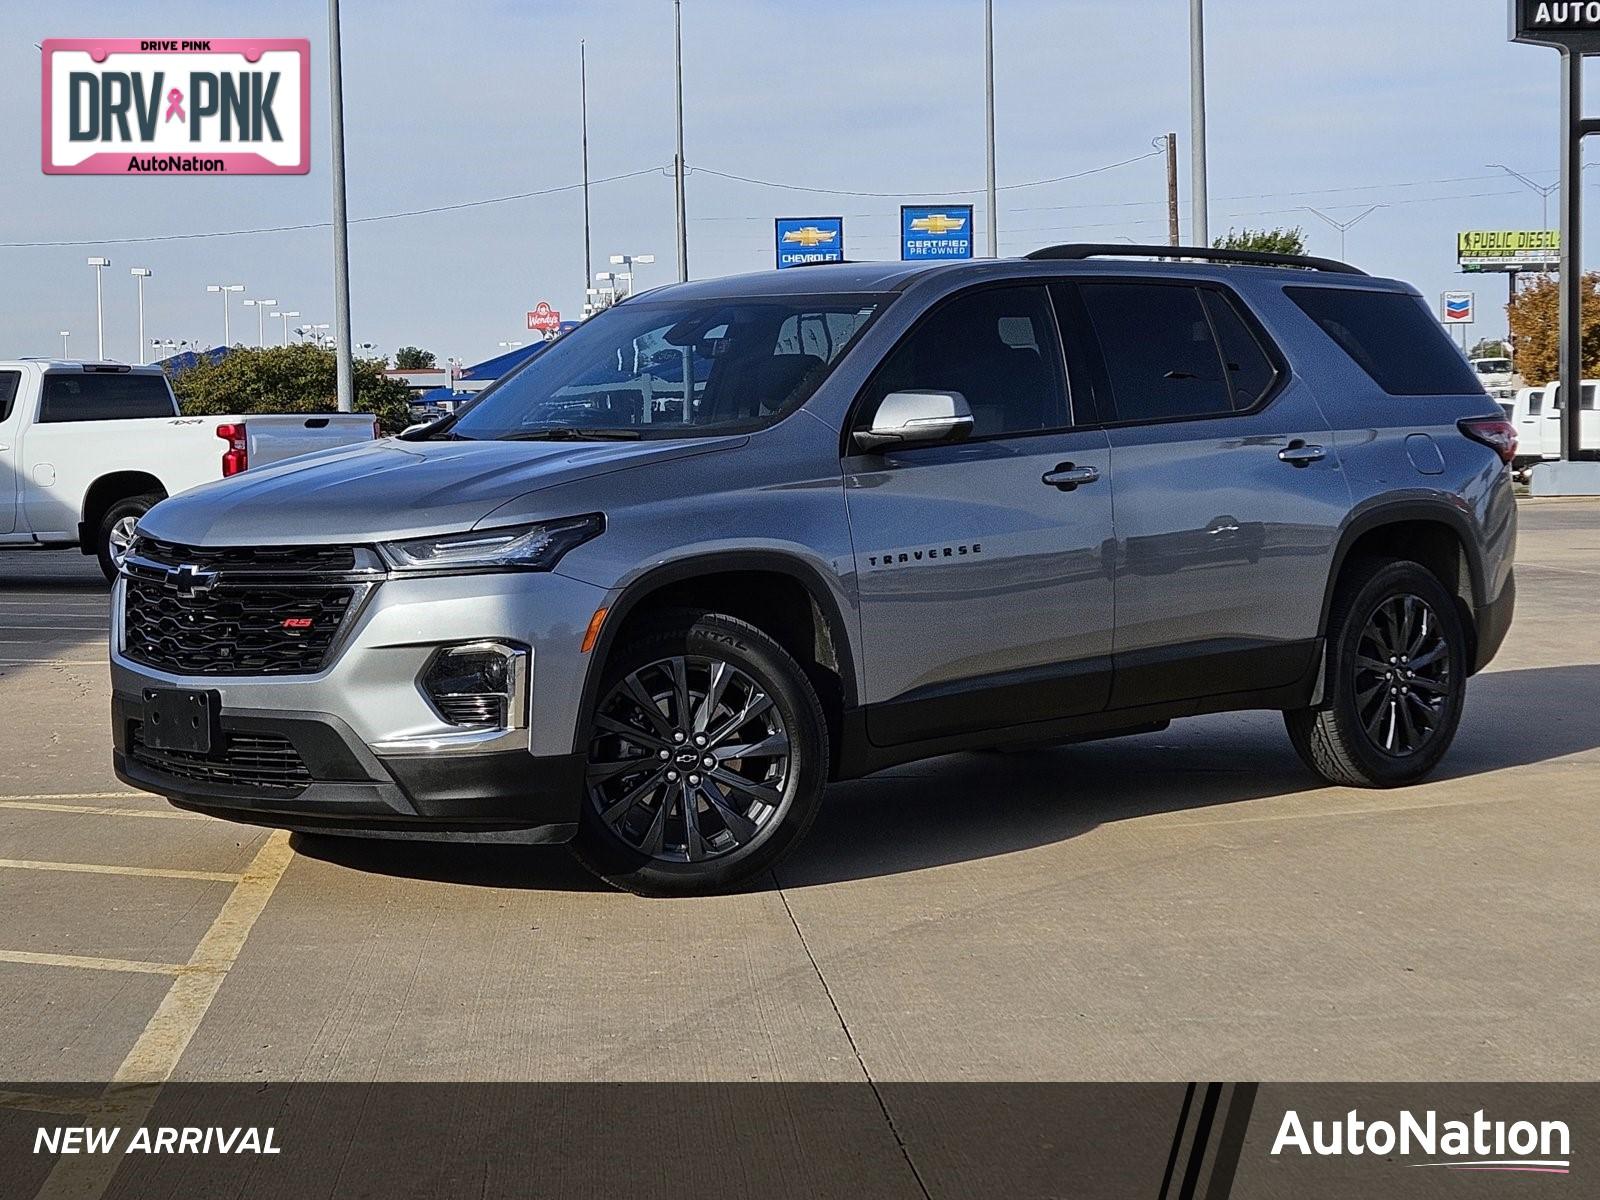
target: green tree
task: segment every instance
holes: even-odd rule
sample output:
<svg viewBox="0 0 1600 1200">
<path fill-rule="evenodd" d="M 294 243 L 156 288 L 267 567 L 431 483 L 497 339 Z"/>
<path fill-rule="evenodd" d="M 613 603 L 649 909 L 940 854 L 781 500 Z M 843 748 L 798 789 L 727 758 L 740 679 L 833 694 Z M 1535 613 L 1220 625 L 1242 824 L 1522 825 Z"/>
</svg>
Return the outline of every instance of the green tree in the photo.
<svg viewBox="0 0 1600 1200">
<path fill-rule="evenodd" d="M 1306 251 L 1306 234 L 1302 227 L 1253 230 L 1247 227 L 1239 230 L 1230 229 L 1228 234 L 1216 238 L 1213 244 L 1216 249 L 1253 251 L 1289 255 L 1303 255 Z"/>
<path fill-rule="evenodd" d="M 334 412 L 337 408 L 337 372 L 335 351 L 304 343 L 263 349 L 242 348 L 231 351 L 219 361 L 203 360 L 200 364 L 173 377 L 172 383 L 182 411 L 187 415 L 269 414 Z M 383 360 L 356 360 L 354 372 L 356 410 L 377 415 L 383 433 L 395 433 L 411 424 L 410 392 L 401 382 L 385 377 Z"/>
<path fill-rule="evenodd" d="M 1497 339 L 1482 339 L 1470 350 L 1470 357 L 1475 359 L 1511 357 L 1511 350 L 1509 344 Z"/>
<path fill-rule="evenodd" d="M 403 371 L 414 371 L 434 368 L 437 364 L 435 353 L 413 346 L 405 346 L 398 349 L 395 355 L 395 369 Z"/>
</svg>

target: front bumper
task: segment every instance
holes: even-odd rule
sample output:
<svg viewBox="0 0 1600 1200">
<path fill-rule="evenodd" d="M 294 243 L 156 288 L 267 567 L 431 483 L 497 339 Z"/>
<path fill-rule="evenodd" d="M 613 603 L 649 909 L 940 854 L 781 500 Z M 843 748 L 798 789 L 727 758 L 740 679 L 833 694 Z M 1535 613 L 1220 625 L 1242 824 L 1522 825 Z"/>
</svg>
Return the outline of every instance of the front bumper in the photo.
<svg viewBox="0 0 1600 1200">
<path fill-rule="evenodd" d="M 176 805 L 233 820 L 290 829 L 382 836 L 546 842 L 567 840 L 575 831 L 583 795 L 584 757 L 574 744 L 588 657 L 581 653 L 582 631 L 604 599 L 603 590 L 553 574 L 386 579 L 339 636 L 337 654 L 317 675 L 176 677 L 134 661 L 122 652 L 123 583 L 113 593 L 112 654 L 114 767 L 120 780 L 168 798 Z M 527 678 L 527 728 L 478 734 L 444 722 L 417 682 L 439 646 L 482 640 L 514 641 L 532 647 Z M 145 688 L 210 690 L 218 695 L 221 739 L 209 757 L 154 751 L 140 740 Z"/>
</svg>

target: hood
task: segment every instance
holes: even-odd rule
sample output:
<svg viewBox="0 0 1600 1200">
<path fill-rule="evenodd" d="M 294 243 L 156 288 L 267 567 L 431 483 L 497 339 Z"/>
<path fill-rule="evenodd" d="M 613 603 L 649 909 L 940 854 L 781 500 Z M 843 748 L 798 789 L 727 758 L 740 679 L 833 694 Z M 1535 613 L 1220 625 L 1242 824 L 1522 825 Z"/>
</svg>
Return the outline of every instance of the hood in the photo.
<svg viewBox="0 0 1600 1200">
<path fill-rule="evenodd" d="M 315 543 L 361 543 L 466 530 L 505 504 L 550 487 L 653 464 L 713 453 L 742 445 L 747 439 L 739 436 L 666 441 L 568 443 L 485 441 L 404 441 L 392 438 L 299 457 L 196 488 L 161 503 L 141 520 L 140 529 L 153 537 L 188 545 L 277 545 Z M 597 490 L 592 510 L 604 510 L 604 495 Z"/>
</svg>

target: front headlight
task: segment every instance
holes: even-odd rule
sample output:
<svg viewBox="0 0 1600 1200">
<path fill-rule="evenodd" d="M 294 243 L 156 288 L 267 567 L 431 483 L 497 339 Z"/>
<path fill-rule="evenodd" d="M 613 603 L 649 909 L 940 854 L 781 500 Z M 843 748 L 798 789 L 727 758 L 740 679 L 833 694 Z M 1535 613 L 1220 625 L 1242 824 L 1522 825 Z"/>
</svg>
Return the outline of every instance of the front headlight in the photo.
<svg viewBox="0 0 1600 1200">
<path fill-rule="evenodd" d="M 519 570 L 550 571 L 566 553 L 603 532 L 605 524 L 603 514 L 591 515 L 536 524 L 382 543 L 379 548 L 393 569 L 400 571 Z"/>
</svg>

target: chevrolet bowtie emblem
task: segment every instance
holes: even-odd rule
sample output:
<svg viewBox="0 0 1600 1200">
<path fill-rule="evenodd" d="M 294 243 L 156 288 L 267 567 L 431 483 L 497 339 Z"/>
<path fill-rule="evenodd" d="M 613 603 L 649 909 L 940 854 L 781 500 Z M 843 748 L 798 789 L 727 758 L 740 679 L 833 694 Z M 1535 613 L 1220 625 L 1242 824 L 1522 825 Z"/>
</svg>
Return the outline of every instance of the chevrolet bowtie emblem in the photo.
<svg viewBox="0 0 1600 1200">
<path fill-rule="evenodd" d="M 218 577 L 217 572 L 204 570 L 196 566 L 186 564 L 167 571 L 166 582 L 173 587 L 180 598 L 192 598 L 207 593 L 216 585 Z"/>
<path fill-rule="evenodd" d="M 837 240 L 839 235 L 837 230 L 823 230 L 813 226 L 807 226 L 785 232 L 782 239 L 786 243 L 797 243 L 808 248 L 813 248 Z"/>
<path fill-rule="evenodd" d="M 946 214 L 936 213 L 923 217 L 912 219 L 911 226 L 915 231 L 937 235 L 943 235 L 964 229 L 967 223 L 967 218 L 952 217 Z"/>
</svg>

